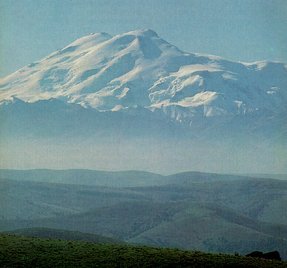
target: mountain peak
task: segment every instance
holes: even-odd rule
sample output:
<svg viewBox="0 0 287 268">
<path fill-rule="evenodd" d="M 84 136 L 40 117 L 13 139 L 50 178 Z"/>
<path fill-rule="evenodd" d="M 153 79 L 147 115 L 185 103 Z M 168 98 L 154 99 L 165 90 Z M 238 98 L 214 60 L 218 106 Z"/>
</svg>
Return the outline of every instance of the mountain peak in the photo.
<svg viewBox="0 0 287 268">
<path fill-rule="evenodd" d="M 158 34 L 154 31 L 150 29 L 137 29 L 139 30 L 135 30 L 125 33 L 128 35 L 142 36 L 149 37 L 158 37 Z"/>
<path fill-rule="evenodd" d="M 162 110 L 171 117 L 177 120 L 191 121 L 195 116 L 206 117 L 245 114 L 261 111 L 272 113 L 286 111 L 287 94 L 285 90 L 287 83 L 287 71 L 285 66 L 279 63 L 257 64 L 243 64 L 229 61 L 219 58 L 183 52 L 162 39 L 152 29 L 140 29 L 114 36 L 104 33 L 94 33 L 76 40 L 71 44 L 36 63 L 27 66 L 7 77 L 0 80 L 0 101 L 7 100 L 12 96 L 28 102 L 35 102 L 40 100 L 53 98 L 58 99 L 103 111 L 112 111 L 134 107 L 138 105 L 153 110 Z"/>
<path fill-rule="evenodd" d="M 104 32 L 99 32 L 101 33 L 91 33 L 88 35 L 80 38 L 76 40 L 67 47 L 71 47 L 80 46 L 84 46 L 86 47 L 95 45 L 108 40 L 113 37 L 109 34 Z"/>
</svg>

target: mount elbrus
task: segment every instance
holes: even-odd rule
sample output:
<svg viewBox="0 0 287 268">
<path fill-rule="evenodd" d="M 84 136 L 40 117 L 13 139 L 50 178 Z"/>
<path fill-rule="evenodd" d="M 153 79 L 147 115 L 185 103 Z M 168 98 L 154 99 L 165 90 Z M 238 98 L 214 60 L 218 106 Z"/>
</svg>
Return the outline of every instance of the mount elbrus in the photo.
<svg viewBox="0 0 287 268">
<path fill-rule="evenodd" d="M 218 57 L 184 52 L 162 39 L 153 30 L 138 30 L 114 36 L 104 33 L 91 34 L 81 38 L 41 60 L 33 63 L 0 80 L 0 115 L 4 121 L 1 134 L 10 138 L 14 136 L 56 139 L 61 136 L 90 139 L 93 144 L 100 138 L 125 141 L 125 149 L 133 139 L 149 140 L 150 151 L 160 143 L 167 156 L 171 154 L 167 151 L 176 148 L 181 152 L 187 148 L 199 155 L 205 155 L 217 146 L 221 151 L 206 161 L 210 161 L 238 149 L 239 159 L 244 155 L 252 155 L 253 159 L 260 162 L 259 166 L 272 162 L 267 168 L 282 172 L 281 167 L 287 163 L 282 157 L 282 148 L 286 149 L 287 127 L 287 65 L 283 63 L 262 61 L 253 63 L 233 62 Z M 131 149 L 125 155 L 133 155 L 135 150 Z M 264 157 L 276 152 L 276 158 L 272 163 L 274 156 Z M 244 153 L 250 149 L 250 153 Z"/>
</svg>

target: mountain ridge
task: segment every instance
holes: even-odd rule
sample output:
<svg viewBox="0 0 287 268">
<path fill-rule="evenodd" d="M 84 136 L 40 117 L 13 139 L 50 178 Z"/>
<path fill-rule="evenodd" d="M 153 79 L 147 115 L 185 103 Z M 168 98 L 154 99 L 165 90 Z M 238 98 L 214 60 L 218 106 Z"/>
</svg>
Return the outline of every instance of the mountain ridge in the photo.
<svg viewBox="0 0 287 268">
<path fill-rule="evenodd" d="M 33 102 L 45 99 L 58 98 L 71 103 L 77 103 L 85 107 L 91 107 L 101 111 L 117 111 L 139 105 L 152 110 L 161 109 L 171 117 L 180 120 L 194 117 L 197 113 L 205 117 L 232 114 L 232 115 L 250 113 L 260 110 L 268 113 L 276 103 L 278 108 L 284 108 L 283 102 L 287 99 L 287 95 L 282 87 L 287 84 L 286 71 L 286 64 L 266 61 L 250 63 L 233 62 L 214 56 L 206 56 L 184 52 L 162 39 L 153 30 L 148 29 L 128 32 L 120 35 L 112 36 L 105 33 L 94 34 L 80 38 L 64 48 L 35 63 L 31 64 L 0 80 L 0 97 L 2 101 L 16 97 L 29 102 Z M 250 95 L 255 100 L 259 98 L 255 104 L 249 101 Z M 260 85 L 256 79 L 260 79 L 264 82 Z M 260 106 L 260 99 L 266 100 Z M 237 89 L 231 95 L 230 91 L 234 91 L 233 86 Z M 180 114 L 179 119 L 173 113 Z M 267 102 L 272 102 L 266 108 Z M 279 98 L 273 98 L 279 94 Z M 179 108 L 185 111 L 180 112 Z M 17 88 L 21 87 L 21 91 Z"/>
</svg>

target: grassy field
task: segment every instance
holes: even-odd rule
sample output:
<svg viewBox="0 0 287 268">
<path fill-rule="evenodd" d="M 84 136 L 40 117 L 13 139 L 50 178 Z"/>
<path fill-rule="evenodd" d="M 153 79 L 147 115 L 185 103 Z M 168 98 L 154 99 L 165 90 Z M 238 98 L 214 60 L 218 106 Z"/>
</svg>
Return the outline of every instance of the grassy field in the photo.
<svg viewBox="0 0 287 268">
<path fill-rule="evenodd" d="M 43 239 L 19 236 L 4 234 L 0 234 L 0 267 L 97 267 L 202 267 L 206 268 L 211 267 L 258 267 L 262 268 L 267 267 L 287 267 L 287 262 L 282 262 L 258 259 L 254 258 L 222 254 L 210 254 L 199 252 L 185 251 L 174 249 L 145 247 L 141 246 L 116 245 L 110 244 L 100 244 L 52 239 Z"/>
</svg>

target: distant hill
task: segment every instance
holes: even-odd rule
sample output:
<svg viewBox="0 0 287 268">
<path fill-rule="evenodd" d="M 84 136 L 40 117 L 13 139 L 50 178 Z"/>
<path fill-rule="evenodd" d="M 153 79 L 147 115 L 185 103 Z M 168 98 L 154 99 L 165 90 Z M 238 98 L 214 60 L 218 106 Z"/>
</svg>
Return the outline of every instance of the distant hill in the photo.
<svg viewBox="0 0 287 268">
<path fill-rule="evenodd" d="M 287 180 L 287 174 L 247 174 L 249 175 L 245 175 L 247 176 L 259 178 L 270 178 L 274 179 Z"/>
<path fill-rule="evenodd" d="M 59 240 L 22 237 L 11 235 L 2 235 L 0 237 L 0 266 L 3 267 L 102 267 L 184 267 L 205 268 L 230 267 L 234 268 L 239 267 L 243 268 L 254 267 L 267 268 L 276 267 L 280 268 L 287 267 L 286 262 L 265 260 L 256 258 L 219 254 L 209 254 L 200 252 L 182 251 L 177 249 L 157 248 L 122 245 L 103 245 L 90 243 Z"/>
<path fill-rule="evenodd" d="M 121 171 L 113 172 L 93 170 L 81 169 L 57 170 L 42 169 L 22 170 L 18 170 L 0 169 L 0 179 L 8 179 L 19 180 L 54 183 L 73 184 L 82 185 L 97 186 L 118 187 L 141 186 L 155 185 L 162 184 L 166 183 L 163 175 L 147 172 L 141 171 Z"/>
<path fill-rule="evenodd" d="M 183 172 L 165 176 L 155 173 L 135 170 L 125 171 L 105 171 L 82 169 L 53 170 L 49 169 L 13 170 L 15 169 L 0 169 L 0 179 L 10 179 L 14 180 L 53 183 L 70 184 L 96 186 L 117 187 L 130 187 L 151 186 L 155 186 L 171 184 L 179 184 L 197 182 L 207 182 L 227 180 L 228 181 L 241 179 L 262 178 L 273 179 L 284 178 L 284 175 L 262 175 L 261 178 L 259 174 L 243 175 L 221 174 L 217 173 L 195 172 Z"/>
</svg>

